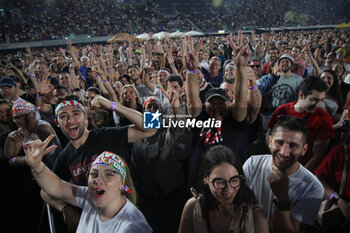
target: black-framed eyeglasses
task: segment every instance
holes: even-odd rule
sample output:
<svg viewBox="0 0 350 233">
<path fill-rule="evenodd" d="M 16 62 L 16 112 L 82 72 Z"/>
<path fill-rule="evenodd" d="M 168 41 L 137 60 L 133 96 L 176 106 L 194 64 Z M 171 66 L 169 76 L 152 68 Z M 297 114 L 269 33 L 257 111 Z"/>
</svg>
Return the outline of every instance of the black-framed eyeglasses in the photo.
<svg viewBox="0 0 350 233">
<path fill-rule="evenodd" d="M 117 172 L 115 171 L 114 171 L 107 170 L 102 172 L 96 171 L 88 171 L 87 173 L 87 177 L 93 181 L 98 179 L 100 173 L 102 178 L 105 182 L 107 182 L 111 181 Z"/>
<path fill-rule="evenodd" d="M 19 121 L 23 120 L 27 118 L 29 114 L 33 113 L 31 112 L 18 116 L 16 115 L 17 116 L 13 116 L 13 120 L 15 121 Z"/>
<path fill-rule="evenodd" d="M 245 177 L 242 175 L 238 175 L 231 177 L 228 181 L 222 178 L 214 178 L 211 182 L 214 188 L 218 190 L 222 190 L 227 188 L 227 183 L 229 183 L 230 187 L 235 188 L 239 187 L 241 182 L 245 180 Z"/>
<path fill-rule="evenodd" d="M 302 124 L 306 126 L 308 123 L 306 119 L 299 117 L 288 115 L 278 115 L 278 121 L 283 121 L 291 119 L 295 119 L 296 120 L 301 124 Z"/>
<path fill-rule="evenodd" d="M 250 65 L 251 68 L 260 68 L 260 65 Z"/>
</svg>

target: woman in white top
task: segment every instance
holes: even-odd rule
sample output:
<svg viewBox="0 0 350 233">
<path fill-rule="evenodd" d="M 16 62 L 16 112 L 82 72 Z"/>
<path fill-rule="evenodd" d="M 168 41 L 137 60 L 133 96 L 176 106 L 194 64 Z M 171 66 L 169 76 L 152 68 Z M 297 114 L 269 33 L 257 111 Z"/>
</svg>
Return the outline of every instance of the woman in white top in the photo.
<svg viewBox="0 0 350 233">
<path fill-rule="evenodd" d="M 132 201 L 136 201 L 135 192 L 132 192 L 133 186 L 129 170 L 125 162 L 118 156 L 112 153 L 106 151 L 99 155 L 94 161 L 88 174 L 88 187 L 79 186 L 63 181 L 50 170 L 45 165 L 42 161 L 44 155 L 55 149 L 56 146 L 47 147 L 50 141 L 53 139 L 54 135 L 50 135 L 44 142 L 40 140 L 29 142 L 23 145 L 26 155 L 26 162 L 32 169 L 33 175 L 40 187 L 49 194 L 70 204 L 79 207 L 83 209 L 78 227 L 77 232 L 94 232 L 143 233 L 153 232 L 142 214 L 125 196 L 129 194 Z"/>
</svg>

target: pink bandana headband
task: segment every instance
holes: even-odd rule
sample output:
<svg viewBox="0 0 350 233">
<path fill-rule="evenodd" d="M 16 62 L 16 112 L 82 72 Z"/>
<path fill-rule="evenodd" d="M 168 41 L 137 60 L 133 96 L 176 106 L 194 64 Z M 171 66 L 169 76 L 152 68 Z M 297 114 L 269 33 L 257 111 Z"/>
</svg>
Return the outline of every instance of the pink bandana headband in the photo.
<svg viewBox="0 0 350 233">
<path fill-rule="evenodd" d="M 83 105 L 79 102 L 75 100 L 65 100 L 63 101 L 57 105 L 56 109 L 55 110 L 55 114 L 58 115 L 59 109 L 60 111 L 63 107 L 70 106 L 75 106 L 77 107 L 85 113 L 85 109 Z"/>
</svg>

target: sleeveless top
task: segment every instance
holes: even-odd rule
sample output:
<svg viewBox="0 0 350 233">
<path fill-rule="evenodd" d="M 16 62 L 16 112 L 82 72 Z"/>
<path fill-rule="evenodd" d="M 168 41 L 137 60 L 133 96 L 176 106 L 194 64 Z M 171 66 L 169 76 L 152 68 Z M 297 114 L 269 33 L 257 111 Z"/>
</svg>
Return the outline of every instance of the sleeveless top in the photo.
<svg viewBox="0 0 350 233">
<path fill-rule="evenodd" d="M 239 221 L 240 223 L 240 214 L 236 214 L 233 219 L 232 219 L 227 232 L 232 233 L 253 233 L 255 232 L 254 227 L 254 222 L 252 209 L 250 206 L 248 212 L 248 217 L 246 218 L 244 230 L 240 231 Z M 200 203 L 198 198 L 196 198 L 196 202 L 193 213 L 193 232 L 209 233 L 207 231 L 207 229 L 204 217 L 203 218 Z"/>
</svg>

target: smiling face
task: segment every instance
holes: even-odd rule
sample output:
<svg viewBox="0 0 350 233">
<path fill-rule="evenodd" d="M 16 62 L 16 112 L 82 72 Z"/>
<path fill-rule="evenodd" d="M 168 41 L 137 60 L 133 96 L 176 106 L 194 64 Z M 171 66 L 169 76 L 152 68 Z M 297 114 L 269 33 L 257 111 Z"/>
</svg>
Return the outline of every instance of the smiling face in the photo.
<svg viewBox="0 0 350 233">
<path fill-rule="evenodd" d="M 306 152 L 307 146 L 304 142 L 304 137 L 302 132 L 290 131 L 282 127 L 278 127 L 274 133 L 269 138 L 269 146 L 271 153 L 273 157 L 273 164 L 278 168 L 282 170 L 294 170 L 298 166 L 299 166 L 297 162 L 301 156 L 303 156 Z"/>
<path fill-rule="evenodd" d="M 134 103 L 136 103 L 136 94 L 133 88 L 131 87 L 127 87 L 123 90 L 122 97 L 124 102 L 129 104 L 130 105 Z"/>
<path fill-rule="evenodd" d="M 109 207 L 116 203 L 122 196 L 121 192 L 123 189 L 123 183 L 120 175 L 114 169 L 109 166 L 103 165 L 96 165 L 91 168 L 90 174 L 88 180 L 88 186 L 90 195 L 95 205 L 100 208 Z"/>
<path fill-rule="evenodd" d="M 213 184 L 213 180 L 222 179 L 226 181 L 227 182 L 233 177 L 239 175 L 238 171 L 237 170 L 234 166 L 229 163 L 225 162 L 223 162 L 214 168 L 208 177 L 205 177 L 203 180 L 204 184 L 208 185 L 211 193 L 214 197 L 214 198 L 220 203 L 218 204 L 223 206 L 232 204 L 234 199 L 238 192 L 240 187 L 239 186 L 234 188 L 232 188 L 230 184 L 226 183 L 226 188 L 222 189 L 216 189 Z M 238 183 L 239 185 L 239 180 Z"/>
<path fill-rule="evenodd" d="M 88 134 L 87 128 L 88 122 L 87 115 L 83 113 L 81 109 L 80 109 L 76 106 L 67 106 L 59 110 L 57 118 L 60 127 L 63 133 L 68 139 L 72 141 L 76 141 L 82 138 L 84 134 Z"/>
<path fill-rule="evenodd" d="M 333 75 L 327 72 L 323 72 L 320 77 L 327 85 L 328 87 L 327 92 L 332 85 L 333 85 L 334 81 L 334 77 L 332 76 Z"/>
<path fill-rule="evenodd" d="M 221 98 L 221 97 L 216 96 L 211 98 L 206 102 L 205 101 L 205 106 L 208 114 L 210 118 L 214 118 L 217 120 L 223 121 L 227 114 L 227 106 L 226 101 Z"/>
<path fill-rule="evenodd" d="M 321 103 L 325 97 L 326 96 L 326 92 L 321 92 L 314 90 L 312 90 L 311 94 L 310 94 L 305 97 L 303 93 L 301 92 L 299 92 L 299 96 L 298 103 L 299 103 L 302 110 L 303 111 L 309 113 L 313 113 L 316 109 Z"/>
<path fill-rule="evenodd" d="M 284 59 L 280 60 L 280 61 L 279 65 L 282 72 L 286 73 L 292 69 L 292 62 L 288 59 Z"/>
</svg>

